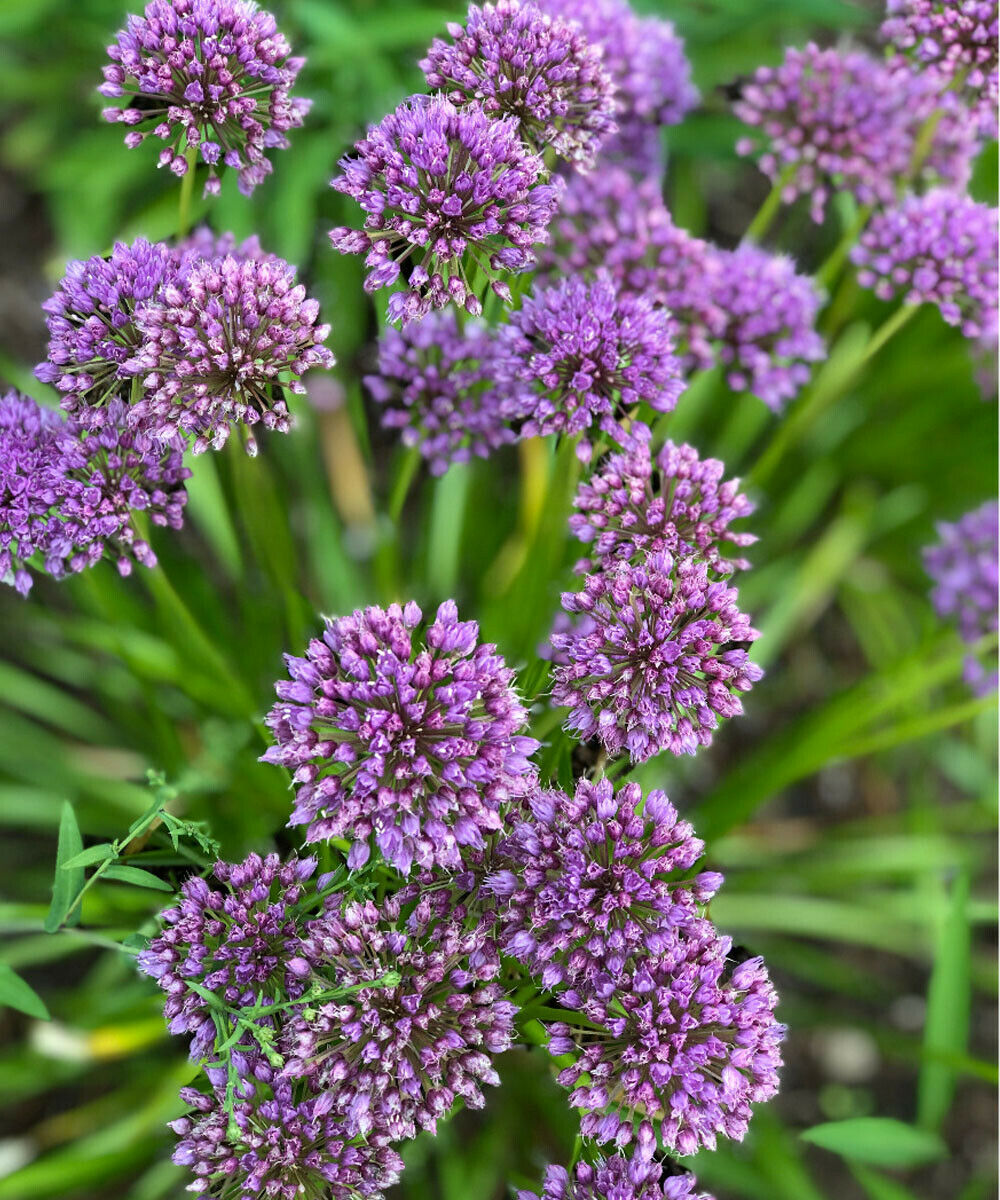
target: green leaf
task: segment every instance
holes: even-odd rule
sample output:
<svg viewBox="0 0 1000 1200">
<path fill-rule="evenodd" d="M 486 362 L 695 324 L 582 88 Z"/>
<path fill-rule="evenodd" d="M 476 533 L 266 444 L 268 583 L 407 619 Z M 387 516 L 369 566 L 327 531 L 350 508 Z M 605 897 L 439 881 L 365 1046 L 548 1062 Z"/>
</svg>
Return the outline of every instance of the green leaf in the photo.
<svg viewBox="0 0 1000 1200">
<path fill-rule="evenodd" d="M 102 873 L 102 879 L 109 879 L 132 884 L 136 886 L 167 892 L 174 892 L 173 886 L 147 871 L 138 868 L 122 865 L 113 865 Z"/>
<path fill-rule="evenodd" d="M 116 853 L 114 845 L 110 843 L 103 843 L 88 848 L 59 866 L 61 870 L 68 870 L 80 867 L 84 867 L 108 860 L 115 857 Z"/>
<path fill-rule="evenodd" d="M 5 963 L 0 963 L 0 1004 L 39 1019 L 50 1020 L 50 1015 L 43 1001 L 29 984 L 18 975 Z"/>
<path fill-rule="evenodd" d="M 136 932 L 129 935 L 122 940 L 121 945 L 123 949 L 130 953 L 137 954 L 147 949 L 150 944 L 150 938 L 146 935 Z"/>
<path fill-rule="evenodd" d="M 43 926 L 46 932 L 53 933 L 62 925 L 71 906 L 82 889 L 85 877 L 83 867 L 76 867 L 65 871 L 61 869 L 64 864 L 81 853 L 83 849 L 81 836 L 72 804 L 67 800 L 62 804 L 57 849 L 56 871 L 52 889 L 52 901 Z M 69 919 L 69 924 L 79 923 L 79 909 Z"/>
<path fill-rule="evenodd" d="M 910 1168 L 947 1158 L 947 1148 L 938 1135 L 891 1118 L 862 1117 L 821 1124 L 803 1132 L 800 1136 L 805 1141 L 837 1154 L 851 1161 L 887 1168 Z"/>
<path fill-rule="evenodd" d="M 852 1172 L 871 1200 L 916 1200 L 914 1194 L 897 1181 L 882 1176 L 868 1168 L 855 1164 L 852 1168 Z"/>
</svg>

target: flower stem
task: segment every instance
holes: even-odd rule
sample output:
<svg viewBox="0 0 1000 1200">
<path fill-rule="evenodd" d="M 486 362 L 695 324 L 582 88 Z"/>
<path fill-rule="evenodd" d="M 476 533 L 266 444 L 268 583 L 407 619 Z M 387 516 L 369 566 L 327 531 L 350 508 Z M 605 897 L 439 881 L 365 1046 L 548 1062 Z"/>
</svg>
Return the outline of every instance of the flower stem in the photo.
<svg viewBox="0 0 1000 1200">
<path fill-rule="evenodd" d="M 865 363 L 875 356 L 895 334 L 905 326 L 917 312 L 920 306 L 913 304 L 907 304 L 900 307 L 873 333 L 861 356 L 861 364 Z"/>
<path fill-rule="evenodd" d="M 795 164 L 788 164 L 781 172 L 759 210 L 746 230 L 743 240 L 748 243 L 759 243 L 767 233 L 784 202 L 783 194 L 794 173 Z"/>
<path fill-rule="evenodd" d="M 387 506 L 387 512 L 394 525 L 398 522 L 420 464 L 421 456 L 419 448 L 410 446 L 406 451 L 394 479 Z"/>
<path fill-rule="evenodd" d="M 825 291 L 829 292 L 840 275 L 851 249 L 866 226 L 874 209 L 872 205 L 864 205 L 859 208 L 855 217 L 843 234 L 834 249 L 817 271 L 815 277 L 817 282 Z"/>
<path fill-rule="evenodd" d="M 187 236 L 190 226 L 190 214 L 196 168 L 196 149 L 189 147 L 186 152 L 187 170 L 181 179 L 179 201 L 177 239 L 182 239 Z"/>
</svg>

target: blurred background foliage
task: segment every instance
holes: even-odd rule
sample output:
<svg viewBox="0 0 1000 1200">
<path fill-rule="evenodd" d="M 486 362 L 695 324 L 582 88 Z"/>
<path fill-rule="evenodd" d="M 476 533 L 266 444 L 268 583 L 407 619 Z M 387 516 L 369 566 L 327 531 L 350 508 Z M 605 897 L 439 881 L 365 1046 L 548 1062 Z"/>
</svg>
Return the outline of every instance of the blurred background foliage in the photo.
<svg viewBox="0 0 1000 1200">
<path fill-rule="evenodd" d="M 88 891 L 79 928 L 43 934 L 61 809 L 70 800 L 86 838 L 115 838 L 148 805 L 145 770 L 162 769 L 181 791 L 175 810 L 210 823 L 226 857 L 294 843 L 283 827 L 290 804 L 282 772 L 255 763 L 282 651 L 300 649 L 323 614 L 409 595 L 428 605 L 453 594 L 515 664 L 532 660 L 577 556 L 564 531 L 568 460 L 547 450 L 509 451 L 434 480 L 419 472 L 406 501 L 397 487 L 402 453 L 377 427 L 360 389 L 376 326 L 357 260 L 330 252 L 324 231 L 349 215 L 326 182 L 361 130 L 421 83 L 415 60 L 460 6 L 397 0 L 275 0 L 279 25 L 308 60 L 298 91 L 315 99 L 313 114 L 250 202 L 227 180 L 210 220 L 297 262 L 333 324 L 336 376 L 315 381 L 292 436 L 267 438 L 256 462 L 228 453 L 196 459 L 187 529 L 153 538 L 164 569 L 122 580 L 105 564 L 60 586 L 40 581 L 28 602 L 0 594 L 0 779 L 2 960 L 29 978 L 52 1012 L 50 1023 L 0 1009 L 0 1079 L 7 1110 L 0 1133 L 0 1200 L 49 1197 L 152 1200 L 180 1193 L 184 1176 L 168 1162 L 177 1089 L 194 1074 L 161 1022 L 158 996 L 125 956 L 100 943 L 150 923 L 160 896 L 113 881 Z M 740 590 L 763 633 L 758 656 L 769 671 L 747 707 L 695 761 L 655 760 L 638 773 L 645 786 L 662 786 L 708 839 L 710 864 L 728 875 L 712 916 L 739 943 L 772 963 L 791 1030 L 783 1095 L 758 1113 L 748 1142 L 698 1157 L 698 1177 L 724 1200 L 984 1200 L 995 1193 L 995 701 L 972 701 L 960 682 L 961 645 L 933 619 L 919 553 L 935 526 L 997 494 L 996 405 L 985 401 L 965 341 L 928 310 L 872 360 L 858 366 L 858 348 L 889 310 L 847 280 L 823 318 L 839 342 L 816 383 L 780 421 L 709 374 L 682 401 L 670 428 L 745 477 L 757 502 L 755 564 Z M 69 258 L 105 251 L 116 237 L 169 237 L 176 227 L 176 181 L 155 169 L 152 149 L 126 152 L 95 95 L 106 45 L 127 14 L 122 0 L 7 0 L 1 5 L 0 376 L 42 399 L 53 399 L 30 375 L 45 345 L 41 304 Z M 874 37 L 878 8 L 839 0 L 675 0 L 660 7 L 685 37 L 704 105 L 668 137 L 666 192 L 676 218 L 695 232 L 734 245 L 768 189 L 732 149 L 739 129 L 727 106 L 733 87 L 757 65 L 779 61 L 785 43 Z M 411 1146 L 399 1200 L 492 1200 L 570 1153 L 575 1123 L 541 1053 L 511 1052 L 486 1113 L 465 1115 Z M 820 230 L 798 209 L 784 212 L 767 242 L 813 270 L 839 237 L 837 219 Z M 178 879 L 185 864 L 153 838 L 139 859 Z M 977 166 L 976 197 L 995 203 L 995 146 Z M 831 1121 L 856 1123 L 801 1138 L 801 1132 Z"/>
</svg>

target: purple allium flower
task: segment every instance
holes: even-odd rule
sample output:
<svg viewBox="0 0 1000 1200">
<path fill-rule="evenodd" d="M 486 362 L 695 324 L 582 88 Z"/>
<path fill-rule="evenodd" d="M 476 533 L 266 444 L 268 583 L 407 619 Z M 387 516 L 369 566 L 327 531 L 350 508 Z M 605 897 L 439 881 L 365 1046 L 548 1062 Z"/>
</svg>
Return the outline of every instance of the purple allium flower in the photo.
<svg viewBox="0 0 1000 1200">
<path fill-rule="evenodd" d="M 597 626 L 588 633 L 553 634 L 553 648 L 568 660 L 553 669 L 553 703 L 572 708 L 565 727 L 584 740 L 597 736 L 611 756 L 627 751 L 635 763 L 668 749 L 672 754 L 691 753 L 710 742 L 719 719 L 741 714 L 740 694 L 763 676 L 760 668 L 749 660 L 745 645 L 760 636 L 737 607 L 737 589 L 710 579 L 705 562 L 663 552 L 648 556 L 639 567 L 623 563 L 614 569 L 587 576 L 580 593 L 563 593 L 562 605 L 569 613 L 587 613 Z"/>
<path fill-rule="evenodd" d="M 384 406 L 381 422 L 385 428 L 401 429 L 403 444 L 418 447 L 435 475 L 443 474 L 451 463 L 468 461 L 472 455 L 484 458 L 500 446 L 514 440 L 514 433 L 501 415 L 499 394 L 495 385 L 493 364 L 496 354 L 496 339 L 479 322 L 467 322 L 462 330 L 453 311 L 446 309 L 405 325 L 398 331 L 388 326 L 379 340 L 378 374 L 366 376 L 364 382 L 375 401 Z"/>
<path fill-rule="evenodd" d="M 596 624 L 588 614 L 584 613 L 571 615 L 560 608 L 555 615 L 548 639 L 539 644 L 537 651 L 538 657 L 546 661 L 564 664 L 568 661 L 565 655 L 554 650 L 551 641 L 552 636 L 560 634 L 566 635 L 575 631 L 581 634 L 589 633 L 596 628 Z"/>
<path fill-rule="evenodd" d="M 541 153 L 550 148 L 560 157 L 584 167 L 591 167 L 602 142 L 615 130 L 613 84 L 602 64 L 601 52 L 570 24 L 520 0 L 498 0 L 494 3 L 470 6 L 464 27 L 454 22 L 447 27 L 453 41 L 435 39 L 420 65 L 431 88 L 442 90 L 456 107 L 475 102 L 490 116 L 508 115 L 519 120 L 521 137 L 533 151 Z"/>
<path fill-rule="evenodd" d="M 345 157 L 331 186 L 355 199 L 366 214 L 363 231 L 340 227 L 330 232 L 332 244 L 341 253 L 366 253 L 368 292 L 393 285 L 400 276 L 402 263 L 411 260 L 406 289 L 389 297 L 389 314 L 394 321 L 416 319 L 453 301 L 477 315 L 482 307 L 470 280 L 477 267 L 490 277 L 494 291 L 508 299 L 510 289 L 497 277 L 501 272 L 522 272 L 535 261 L 530 246 L 544 240 L 560 193 L 560 180 L 543 183 L 545 168 L 540 156 L 529 151 L 522 141 L 515 118 L 491 118 L 477 104 L 456 107 L 444 97 L 414 96 L 385 117 L 356 147 L 356 157 Z"/>
<path fill-rule="evenodd" d="M 134 360 L 142 344 L 142 334 L 136 322 L 136 309 L 154 297 L 174 278 L 178 266 L 172 250 L 164 243 L 150 243 L 141 237 L 132 244 L 116 243 L 110 256 L 68 262 L 65 275 L 54 295 L 43 304 L 49 335 L 47 358 L 34 369 L 37 377 L 63 393 L 63 407 L 87 425 L 101 424 L 105 405 L 116 396 L 126 393 L 138 368 Z"/>
<path fill-rule="evenodd" d="M 284 863 L 273 853 L 264 858 L 253 852 L 241 864 L 215 863 L 214 883 L 197 876 L 187 879 L 181 887 L 179 903 L 159 914 L 164 928 L 138 956 L 138 969 L 153 978 L 166 994 L 164 1014 L 172 1034 L 191 1034 L 191 1058 L 203 1057 L 210 1053 L 217 1033 L 208 1002 L 188 985 L 193 982 L 217 995 L 228 1006 L 253 1006 L 261 993 L 267 1002 L 301 995 L 310 965 L 302 937 L 304 925 L 295 908 L 306 895 L 305 885 L 316 870 L 315 858 L 293 859 Z"/>
<path fill-rule="evenodd" d="M 652 1144 L 643 1144 L 629 1157 L 619 1154 L 606 1158 L 598 1158 L 594 1164 L 580 1162 L 570 1172 L 560 1166 L 549 1166 L 546 1170 L 541 1194 L 520 1190 L 517 1200 L 715 1200 L 708 1193 L 696 1192 L 697 1181 L 693 1175 L 676 1167 L 675 1163 L 661 1163 L 655 1160 L 655 1138 L 648 1122 L 642 1122 L 639 1133 L 640 1140 Z"/>
<path fill-rule="evenodd" d="M 505 409 L 512 420 L 523 416 L 522 436 L 542 436 L 550 433 L 579 434 L 595 426 L 619 440 L 625 436 L 621 422 L 633 408 L 646 401 L 656 412 L 672 412 L 683 389 L 679 359 L 674 356 L 670 315 L 647 298 L 618 292 L 610 277 L 601 273 L 592 284 L 577 276 L 536 291 L 500 330 L 501 345 L 498 352 L 498 375 L 515 393 Z M 589 459 L 590 445 L 581 445 L 581 458 Z"/>
<path fill-rule="evenodd" d="M 955 620 L 961 638 L 968 643 L 974 643 L 998 629 L 998 505 L 996 501 L 988 501 L 953 524 L 941 523 L 936 527 L 940 541 L 924 551 L 925 566 L 935 585 L 930 596 L 940 617 Z M 976 657 L 970 656 L 965 663 L 965 680 L 977 695 L 985 695 L 997 687 L 997 674 L 994 654 L 988 671 Z"/>
<path fill-rule="evenodd" d="M 286 1034 L 290 1054 L 285 1072 L 306 1075 L 316 1088 L 329 1088 L 335 1095 L 338 1110 L 351 1132 L 394 1140 L 413 1138 L 420 1129 L 435 1131 L 438 1118 L 446 1117 L 459 1099 L 472 1109 L 483 1106 L 482 1086 L 500 1083 L 491 1058 L 509 1048 L 513 1040 L 516 1009 L 496 980 L 500 970 L 499 955 L 484 922 L 477 920 L 440 889 L 422 894 L 411 914 L 405 914 L 405 889 L 380 904 L 330 897 L 326 914 L 310 924 L 306 948 L 319 973 L 329 975 L 349 994 L 295 1014 Z"/>
<path fill-rule="evenodd" d="M 934 303 L 948 323 L 959 327 L 967 338 L 995 343 L 997 338 L 998 242 L 998 210 L 957 194 L 939 189 L 922 196 L 909 195 L 897 206 L 874 215 L 851 258 L 859 267 L 858 280 L 886 301 L 901 293 L 906 304 Z"/>
<path fill-rule="evenodd" d="M 705 847 L 688 822 L 682 821 L 662 790 L 651 790 L 644 799 L 639 783 L 628 783 L 616 793 L 611 780 L 579 780 L 573 797 L 557 791 L 538 791 L 530 799 L 521 818 L 497 850 L 498 869 L 486 878 L 485 889 L 496 897 L 501 949 L 526 965 L 547 991 L 563 983 L 586 988 L 597 978 L 620 975 L 628 961 L 661 952 L 670 942 L 670 926 L 687 920 L 716 893 L 723 877 L 707 872 L 684 882 L 682 876 L 700 860 Z"/>
<path fill-rule="evenodd" d="M 760 169 L 775 183 L 782 181 L 784 202 L 809 195 L 813 220 L 822 221 L 827 200 L 836 190 L 848 189 L 861 204 L 892 204 L 899 184 L 915 173 L 962 188 L 967 182 L 976 145 L 975 133 L 955 96 L 944 92 L 944 80 L 933 72 L 914 73 L 904 62 L 885 63 L 857 50 L 822 49 L 812 43 L 801 50 L 790 47 L 781 66 L 760 68 L 734 107 L 737 116 L 755 129 L 768 145 L 759 159 Z M 917 145 L 923 128 L 940 108 L 943 114 L 937 121 L 925 163 L 916 163 Z M 738 142 L 738 152 L 749 155 L 757 148 L 753 137 Z"/>
<path fill-rule="evenodd" d="M 753 958 L 735 966 L 727 960 L 732 944 L 705 919 L 696 918 L 673 928 L 669 947 L 627 970 L 601 990 L 582 995 L 571 990 L 563 994 L 564 1003 L 578 1009 L 597 1028 L 551 1024 L 549 1050 L 554 1056 L 577 1054 L 576 1062 L 560 1071 L 559 1082 L 572 1090 L 569 1103 L 582 1111 L 581 1133 L 598 1141 L 626 1144 L 633 1139 L 633 1120 L 638 1115 L 659 1124 L 664 1146 L 686 1156 L 705 1146 L 714 1150 L 718 1134 L 742 1140 L 751 1116 L 750 1103 L 768 1100 L 777 1092 L 780 1045 L 786 1031 L 773 1017 L 777 998 L 761 958 Z"/>
<path fill-rule="evenodd" d="M 397 1181 L 404 1164 L 392 1148 L 369 1139 L 352 1139 L 332 1113 L 335 1098 L 332 1092 L 316 1095 L 284 1078 L 247 1081 L 228 1113 L 220 1095 L 209 1096 L 189 1087 L 181 1089 L 181 1098 L 196 1111 L 168 1124 L 180 1139 L 172 1157 L 175 1164 L 191 1168 L 196 1180 L 186 1189 L 202 1195 L 241 1200 L 264 1196 L 284 1200 L 323 1196 L 335 1200 L 355 1200 L 359 1197 L 378 1198 Z"/>
<path fill-rule="evenodd" d="M 230 256 L 241 260 L 250 259 L 265 259 L 276 260 L 277 256 L 264 251 L 256 234 L 239 243 L 234 235 L 228 232 L 217 234 L 206 225 L 201 225 L 173 247 L 173 255 L 178 271 L 185 272 L 203 260 L 218 262 Z"/>
<path fill-rule="evenodd" d="M 979 118 L 981 131 L 985 137 L 995 138 L 997 134 L 998 76 L 998 6 L 996 0 L 887 0 L 887 18 L 881 28 L 882 36 L 899 50 L 911 53 L 917 63 L 937 68 L 958 87 L 959 94 L 968 101 Z"/>
<path fill-rule="evenodd" d="M 593 559 L 583 560 L 576 569 L 580 572 L 606 568 L 622 561 L 637 562 L 642 555 L 667 550 L 673 555 L 701 557 L 715 573 L 726 574 L 749 566 L 745 559 L 724 557 L 719 548 L 727 544 L 741 549 L 757 541 L 753 534 L 732 531 L 729 524 L 752 513 L 753 504 L 738 489 L 738 480 L 723 481 L 725 465 L 717 459 L 700 459 L 695 448 L 667 440 L 654 459 L 651 448 L 651 431 L 637 422 L 625 449 L 607 457 L 579 486 L 575 500 L 576 513 L 569 517 L 569 528 L 582 542 L 592 544 Z"/>
<path fill-rule="evenodd" d="M 113 63 L 103 69 L 105 81 L 98 90 L 107 98 L 129 97 L 125 107 L 109 107 L 102 112 L 106 120 L 128 126 L 125 143 L 130 149 L 139 145 L 150 133 L 167 144 L 157 163 L 182 177 L 188 171 L 187 151 L 196 151 L 209 168 L 206 195 L 219 192 L 219 166 L 238 170 L 240 191 L 248 195 L 273 169 L 264 151 L 288 146 L 286 132 L 301 125 L 311 102 L 288 95 L 305 60 L 290 56 L 290 48 L 271 15 L 247 0 L 151 0 L 142 17 L 133 15 L 108 51 Z"/>
<path fill-rule="evenodd" d="M 224 444 L 234 423 L 251 426 L 262 420 L 266 428 L 287 432 L 291 420 L 283 389 L 300 394 L 305 390 L 299 377 L 312 368 L 333 366 L 333 355 L 323 344 L 331 327 L 317 324 L 319 301 L 307 298 L 304 285 L 295 282 L 295 269 L 274 256 L 249 258 L 230 255 L 220 260 L 203 259 L 162 291 L 160 299 L 142 308 L 136 319 L 144 340 L 136 361 L 144 373 L 145 394 L 133 408 L 133 418 L 158 438 L 193 433 L 195 454 Z M 255 439 L 246 435 L 248 452 L 256 452 Z"/>
<path fill-rule="evenodd" d="M 278 742 L 261 759 L 291 769 L 297 794 L 291 824 L 307 826 L 307 842 L 345 836 L 353 842 L 347 863 L 353 870 L 366 863 L 373 843 L 385 859 L 405 874 L 414 862 L 423 867 L 461 868 L 464 847 L 482 848 L 484 837 L 501 829 L 501 808 L 510 797 L 524 794 L 534 782 L 534 769 L 528 759 L 539 743 L 519 734 L 527 725 L 527 713 L 514 688 L 514 676 L 492 644 L 477 644 L 478 624 L 459 621 L 454 601 L 443 602 L 420 642 L 413 635 L 423 618 L 416 603 L 355 611 L 351 616 L 328 620 L 322 637 L 311 641 L 305 658 L 285 657 L 291 679 L 276 683 L 279 699 L 266 720 Z"/>
</svg>

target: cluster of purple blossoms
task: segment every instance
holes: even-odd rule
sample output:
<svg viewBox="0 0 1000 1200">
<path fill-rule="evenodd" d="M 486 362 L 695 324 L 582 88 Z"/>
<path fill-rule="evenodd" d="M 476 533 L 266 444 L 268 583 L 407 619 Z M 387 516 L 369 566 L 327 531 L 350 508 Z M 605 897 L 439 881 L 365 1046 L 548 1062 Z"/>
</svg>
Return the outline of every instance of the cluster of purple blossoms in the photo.
<svg viewBox="0 0 1000 1200">
<path fill-rule="evenodd" d="M 364 382 L 375 401 L 383 406 L 382 426 L 401 430 L 404 445 L 418 447 L 435 475 L 443 474 L 451 463 L 467 462 L 473 455 L 484 458 L 500 446 L 514 440 L 514 433 L 502 416 L 500 398 L 495 379 L 496 339 L 479 322 L 467 322 L 461 330 L 453 310 L 444 310 L 407 324 L 398 331 L 389 326 L 379 340 L 378 374 L 366 376 Z"/>
<path fill-rule="evenodd" d="M 790 47 L 781 66 L 760 68 L 733 107 L 739 119 L 757 129 L 766 146 L 758 161 L 761 169 L 781 190 L 786 204 L 801 196 L 810 196 L 813 220 L 822 221 L 829 197 L 838 189 L 848 189 L 862 205 L 891 204 L 901 183 L 916 175 L 960 188 L 968 181 L 971 161 L 977 149 L 977 137 L 955 95 L 944 91 L 946 80 L 932 71 L 913 72 L 906 63 L 879 61 L 862 51 L 826 49 L 810 44 L 801 50 Z M 921 134 L 931 121 L 936 121 L 925 160 L 919 162 Z M 753 137 L 740 140 L 737 151 L 748 155 L 758 148 Z"/>
<path fill-rule="evenodd" d="M 979 121 L 982 135 L 993 138 L 997 136 L 998 74 L 998 7 L 996 0 L 888 0 L 887 17 L 881 28 L 882 37 L 900 51 L 911 54 L 918 64 L 940 70 L 971 106 Z"/>
<path fill-rule="evenodd" d="M 627 784 L 616 793 L 610 780 L 579 780 L 574 796 L 555 791 L 535 792 L 510 835 L 501 842 L 496 856 L 501 867 L 486 878 L 485 889 L 496 897 L 501 949 L 526 965 L 548 991 L 564 983 L 584 991 L 621 974 L 628 962 L 661 952 L 669 945 L 673 925 L 690 920 L 698 905 L 707 903 L 721 885 L 722 877 L 709 871 L 686 881 L 682 877 L 702 856 L 705 847 L 688 822 L 682 821 L 662 791 L 651 791 L 644 797 L 638 783 Z"/>
<path fill-rule="evenodd" d="M 966 643 L 974 643 L 998 630 L 998 502 L 989 501 L 952 524 L 940 523 L 937 528 L 940 541 L 924 551 L 926 570 L 935 582 L 930 597 L 940 617 L 955 620 L 961 637 Z M 965 680 L 977 695 L 986 695 L 997 687 L 997 673 L 994 653 L 988 670 L 975 656 L 968 656 L 965 665 Z"/>
<path fill-rule="evenodd" d="M 273 170 L 265 151 L 288 146 L 287 131 L 300 126 L 312 102 L 289 96 L 304 59 L 290 56 L 290 48 L 271 15 L 247 0 L 151 0 L 142 17 L 133 15 L 108 51 L 112 64 L 104 68 L 105 83 L 98 89 L 106 98 L 128 97 L 125 107 L 109 107 L 102 112 L 106 120 L 130 127 L 124 142 L 130 149 L 139 146 L 150 133 L 167 144 L 158 161 L 180 177 L 189 171 L 195 153 L 209 168 L 205 194 L 219 193 L 219 166 L 238 170 L 239 188 L 246 195 Z"/>
<path fill-rule="evenodd" d="M 276 853 L 263 858 L 253 853 L 241 864 L 216 863 L 214 870 L 216 885 L 196 875 L 183 883 L 178 904 L 159 914 L 164 927 L 138 957 L 138 967 L 166 993 L 164 1012 L 171 1033 L 191 1035 L 191 1058 L 208 1056 L 217 1035 L 212 1010 L 206 999 L 191 988 L 192 982 L 213 993 L 226 1005 L 235 1008 L 254 1006 L 260 996 L 268 1003 L 301 995 L 312 967 L 295 908 L 305 896 L 307 882 L 318 866 L 315 858 L 295 859 L 282 863 Z"/>
<path fill-rule="evenodd" d="M 693 446 L 666 441 L 654 459 L 649 428 L 637 422 L 624 450 L 610 455 L 580 484 L 575 499 L 576 512 L 569 518 L 569 528 L 579 540 L 592 546 L 593 559 L 582 560 L 577 567 L 578 572 L 609 568 L 623 561 L 636 563 L 643 554 L 667 551 L 673 556 L 699 556 L 715 573 L 726 575 L 749 566 L 746 560 L 722 555 L 721 548 L 728 543 L 739 550 L 756 542 L 755 535 L 730 529 L 732 521 L 751 515 L 754 505 L 738 490 L 739 480 L 723 481 L 725 465 L 717 459 L 701 459 Z"/>
<path fill-rule="evenodd" d="M 707 1193 L 696 1191 L 697 1181 L 691 1173 L 675 1166 L 672 1162 L 662 1163 L 655 1160 L 655 1136 L 648 1122 L 642 1122 L 639 1133 L 640 1145 L 629 1158 L 621 1154 L 599 1159 L 593 1164 L 581 1162 L 570 1170 L 554 1165 L 547 1167 L 540 1194 L 519 1190 L 517 1200 L 715 1200 Z"/>
<path fill-rule="evenodd" d="M 379 904 L 330 897 L 325 915 L 309 924 L 305 944 L 319 974 L 331 978 L 346 995 L 295 1012 L 282 1039 L 289 1055 L 285 1073 L 309 1078 L 312 1089 L 333 1092 L 338 1114 L 351 1132 L 396 1140 L 413 1138 L 421 1128 L 435 1132 L 437 1121 L 449 1115 L 458 1099 L 472 1109 L 484 1106 L 482 1087 L 500 1083 L 491 1059 L 513 1043 L 515 1009 L 496 980 L 501 968 L 497 949 L 482 921 L 441 890 L 425 892 L 407 916 L 403 903 L 407 889 Z"/>
<path fill-rule="evenodd" d="M 290 768 L 297 794 L 291 824 L 306 825 L 308 842 L 343 836 L 353 841 L 347 864 L 354 870 L 368 860 L 372 841 L 384 858 L 405 874 L 413 865 L 461 869 L 463 847 L 482 848 L 484 837 L 500 829 L 500 808 L 509 798 L 526 793 L 536 780 L 530 758 L 538 743 L 522 734 L 528 715 L 514 688 L 514 676 L 492 644 L 478 644 L 478 624 L 459 621 L 454 601 L 443 602 L 420 643 L 413 636 L 423 617 L 415 602 L 382 610 L 374 607 L 328 622 L 322 638 L 311 641 L 305 658 L 285 657 L 291 679 L 275 685 L 279 700 L 266 720 L 277 740 L 261 760 Z"/>
<path fill-rule="evenodd" d="M 673 928 L 668 946 L 620 974 L 609 987 L 587 993 L 565 992 L 562 1002 L 580 1011 L 593 1026 L 579 1027 L 559 1022 L 551 1024 L 549 1050 L 555 1056 L 576 1054 L 575 1061 L 559 1073 L 560 1084 L 573 1089 L 569 1103 L 582 1111 L 581 1132 L 587 1138 L 624 1145 L 633 1139 L 633 1119 L 638 1115 L 657 1123 L 665 1147 L 685 1156 L 704 1146 L 714 1150 L 719 1135 L 742 1140 L 751 1117 L 750 1104 L 770 1099 L 777 1091 L 784 1027 L 775 1021 L 776 994 L 761 960 L 756 957 L 734 966 L 729 958 L 731 939 L 719 935 L 708 920 L 694 918 Z"/>
<path fill-rule="evenodd" d="M 672 411 L 683 389 L 680 364 L 674 353 L 670 314 L 647 298 L 619 292 L 609 276 L 601 274 L 592 284 L 577 276 L 538 290 L 501 330 L 497 368 L 501 381 L 511 383 L 512 395 L 504 404 L 509 419 L 523 419 L 522 436 L 541 436 L 551 433 L 578 435 L 595 426 L 613 438 L 624 438 L 623 423 L 642 402 L 661 414 Z M 580 457 L 588 461 L 592 450 L 588 442 L 581 442 Z"/>
<path fill-rule="evenodd" d="M 467 273 L 477 267 L 491 279 L 494 292 L 506 299 L 511 292 L 498 273 L 523 271 L 534 261 L 531 247 L 544 239 L 560 193 L 559 181 L 543 182 L 546 172 L 541 156 L 530 152 L 521 139 L 516 118 L 491 118 L 477 105 L 457 107 L 444 97 L 414 96 L 382 119 L 356 147 L 356 156 L 341 160 L 342 172 L 331 185 L 356 200 L 366 215 L 364 229 L 335 228 L 330 234 L 333 247 L 342 253 L 365 253 L 368 270 L 365 287 L 369 292 L 395 284 L 407 263 L 406 289 L 389 297 L 389 314 L 394 321 L 410 321 L 453 302 L 477 315 L 482 306 Z"/>
<path fill-rule="evenodd" d="M 480 7 L 471 5 L 464 25 L 448 24 L 452 42 L 435 39 L 421 65 L 430 88 L 441 90 L 454 105 L 477 104 L 491 117 L 508 115 L 518 120 L 521 137 L 531 150 L 541 153 L 550 148 L 557 156 L 585 168 L 591 167 L 603 141 L 615 131 L 612 81 L 603 67 L 600 50 L 566 22 L 520 0 L 498 0 Z"/>
<path fill-rule="evenodd" d="M 586 576 L 581 592 L 562 594 L 562 606 L 568 613 L 587 613 L 594 627 L 551 636 L 553 650 L 565 659 L 553 668 L 552 701 L 571 709 L 565 726 L 585 741 L 596 736 L 611 756 L 626 751 L 636 763 L 663 751 L 694 754 L 699 746 L 708 745 L 719 720 L 742 713 L 740 695 L 762 677 L 762 670 L 749 660 L 746 645 L 760 636 L 737 606 L 737 591 L 722 581 L 712 581 L 705 562 L 662 552 L 647 556 L 638 567 L 624 562 L 611 569 Z"/>
<path fill-rule="evenodd" d="M 169 1124 L 179 1138 L 172 1161 L 191 1170 L 196 1179 L 186 1189 L 199 1195 L 224 1197 L 230 1199 L 265 1196 L 280 1200 L 322 1196 L 335 1200 L 355 1200 L 359 1197 L 379 1197 L 397 1181 L 404 1165 L 397 1153 L 379 1139 L 352 1138 L 333 1114 L 334 1094 L 312 1095 L 262 1065 L 256 1077 L 246 1081 L 229 1109 L 219 1094 L 207 1095 L 190 1086 L 181 1090 L 181 1098 L 195 1111 Z"/>
<path fill-rule="evenodd" d="M 858 281 L 886 301 L 902 293 L 906 304 L 935 303 L 947 323 L 959 327 L 967 338 L 993 344 L 997 341 L 998 309 L 998 210 L 961 195 L 935 188 L 924 196 L 908 195 L 901 204 L 875 214 L 851 255 L 858 268 Z"/>
</svg>

